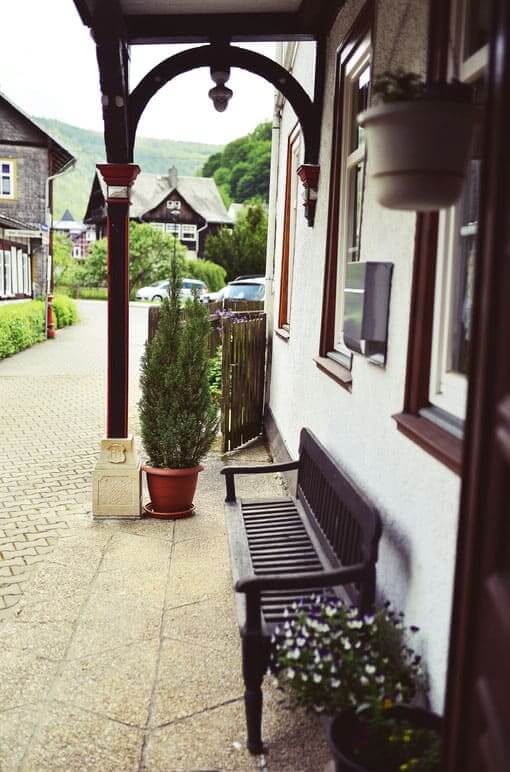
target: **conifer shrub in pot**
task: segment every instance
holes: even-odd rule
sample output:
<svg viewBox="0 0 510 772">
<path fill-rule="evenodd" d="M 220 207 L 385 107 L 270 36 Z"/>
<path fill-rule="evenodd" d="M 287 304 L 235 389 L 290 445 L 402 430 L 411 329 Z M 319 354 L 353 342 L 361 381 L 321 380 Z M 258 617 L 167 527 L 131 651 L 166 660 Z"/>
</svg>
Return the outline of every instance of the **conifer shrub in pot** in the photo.
<svg viewBox="0 0 510 772">
<path fill-rule="evenodd" d="M 140 412 L 141 432 L 148 463 L 144 464 L 151 500 L 145 509 L 146 513 L 158 517 L 176 518 L 190 515 L 193 511 L 193 501 L 199 473 L 204 469 L 199 463 L 209 450 L 216 436 L 219 421 L 217 407 L 211 396 L 208 377 L 209 363 L 209 330 L 208 309 L 195 295 L 185 303 L 180 300 L 181 270 L 179 258 L 173 255 L 168 296 L 162 301 L 158 326 L 154 337 L 148 342 L 142 359 Z"/>
<path fill-rule="evenodd" d="M 386 73 L 374 83 L 373 92 L 380 101 L 357 116 L 358 123 L 366 132 L 370 179 L 378 202 L 388 208 L 401 210 L 428 211 L 438 210 L 453 205 L 461 194 L 471 149 L 476 109 L 472 102 L 473 96 L 471 87 L 458 81 L 425 83 L 418 74 L 398 70 Z"/>
<path fill-rule="evenodd" d="M 329 741 L 334 754 L 337 772 L 440 772 L 440 719 L 428 711 L 408 705 L 415 699 L 426 694 L 426 682 L 420 659 L 408 645 L 408 637 L 419 630 L 415 627 L 405 628 L 403 613 L 396 613 L 389 604 L 370 615 L 362 615 L 357 608 L 349 607 L 337 599 L 317 596 L 311 606 L 297 605 L 273 635 L 271 667 L 284 691 L 288 693 L 293 703 L 334 717 L 329 725 Z"/>
</svg>

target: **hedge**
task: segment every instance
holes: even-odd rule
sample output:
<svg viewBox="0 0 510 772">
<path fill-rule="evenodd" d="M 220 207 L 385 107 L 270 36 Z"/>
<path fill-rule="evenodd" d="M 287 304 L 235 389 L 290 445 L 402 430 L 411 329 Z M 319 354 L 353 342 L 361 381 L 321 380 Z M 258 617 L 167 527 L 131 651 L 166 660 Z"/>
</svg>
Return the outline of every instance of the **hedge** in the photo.
<svg viewBox="0 0 510 772">
<path fill-rule="evenodd" d="M 185 260 L 184 275 L 203 281 L 211 292 L 217 291 L 223 288 L 226 283 L 226 270 L 221 266 L 208 260 L 187 258 Z"/>
<path fill-rule="evenodd" d="M 69 297 L 62 295 L 56 295 L 53 300 L 53 308 L 56 327 L 61 328 L 65 326 L 71 325 L 78 321 L 78 315 L 75 302 Z"/>
<path fill-rule="evenodd" d="M 63 285 L 59 285 L 56 290 L 61 294 L 69 297 L 83 299 L 107 300 L 108 292 L 107 287 L 83 287 Z"/>
<path fill-rule="evenodd" d="M 37 300 L 0 306 L 0 360 L 19 352 L 45 339 L 45 306 L 43 301 Z M 77 322 L 78 317 L 75 304 L 70 298 L 55 296 L 54 301 L 55 323 L 58 328 Z"/>
</svg>

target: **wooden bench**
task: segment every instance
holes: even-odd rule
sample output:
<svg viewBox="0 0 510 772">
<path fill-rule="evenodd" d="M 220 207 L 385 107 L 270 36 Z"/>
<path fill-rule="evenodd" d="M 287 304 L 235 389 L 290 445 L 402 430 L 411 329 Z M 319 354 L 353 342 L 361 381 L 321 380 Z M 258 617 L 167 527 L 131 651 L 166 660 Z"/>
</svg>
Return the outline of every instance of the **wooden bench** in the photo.
<svg viewBox="0 0 510 772">
<path fill-rule="evenodd" d="M 300 438 L 299 461 L 279 464 L 223 468 L 221 473 L 226 477 L 225 513 L 241 637 L 248 749 L 253 753 L 263 753 L 261 732 L 262 710 L 262 680 L 269 664 L 271 635 L 278 624 L 284 621 L 284 610 L 300 598 L 309 603 L 314 592 L 333 593 L 364 613 L 369 612 L 374 605 L 378 543 L 381 533 L 381 522 L 377 510 L 346 475 L 309 430 L 303 428 Z M 272 499 L 236 499 L 235 475 L 283 472 L 292 470 L 298 471 L 297 496 Z"/>
</svg>

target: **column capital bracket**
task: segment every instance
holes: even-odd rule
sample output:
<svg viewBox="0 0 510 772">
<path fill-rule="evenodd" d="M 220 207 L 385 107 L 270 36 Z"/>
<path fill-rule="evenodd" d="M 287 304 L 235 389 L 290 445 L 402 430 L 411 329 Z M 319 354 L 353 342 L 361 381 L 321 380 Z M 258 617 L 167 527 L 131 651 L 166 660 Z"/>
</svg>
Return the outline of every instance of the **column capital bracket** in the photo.
<svg viewBox="0 0 510 772">
<path fill-rule="evenodd" d="M 128 163 L 106 163 L 102 164 L 97 164 L 96 167 L 102 176 L 105 182 L 108 187 L 113 186 L 128 187 L 132 185 L 136 179 L 140 171 L 140 167 L 136 164 Z"/>
</svg>

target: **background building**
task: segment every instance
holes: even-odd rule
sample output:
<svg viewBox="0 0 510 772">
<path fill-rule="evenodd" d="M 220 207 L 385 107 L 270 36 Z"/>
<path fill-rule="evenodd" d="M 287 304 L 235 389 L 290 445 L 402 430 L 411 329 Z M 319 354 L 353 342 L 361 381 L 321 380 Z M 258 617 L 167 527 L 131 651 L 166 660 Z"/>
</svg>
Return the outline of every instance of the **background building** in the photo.
<svg viewBox="0 0 510 772">
<path fill-rule="evenodd" d="M 27 115 L 0 93 L 0 218 L 0 298 L 36 296 L 43 291 L 46 272 L 46 258 L 49 250 L 52 198 L 52 179 L 72 167 L 75 160 L 73 156 Z"/>
<path fill-rule="evenodd" d="M 203 257 L 205 238 L 223 226 L 233 227 L 234 222 L 228 214 L 214 179 L 210 178 L 186 176 L 179 177 L 174 166 L 165 176 L 140 172 L 131 191 L 130 219 L 149 223 L 162 230 L 175 235 L 188 250 L 190 257 Z M 85 224 L 96 226 L 99 238 L 106 234 L 106 189 L 101 176 L 97 174 L 94 179 L 85 217 Z"/>
</svg>

